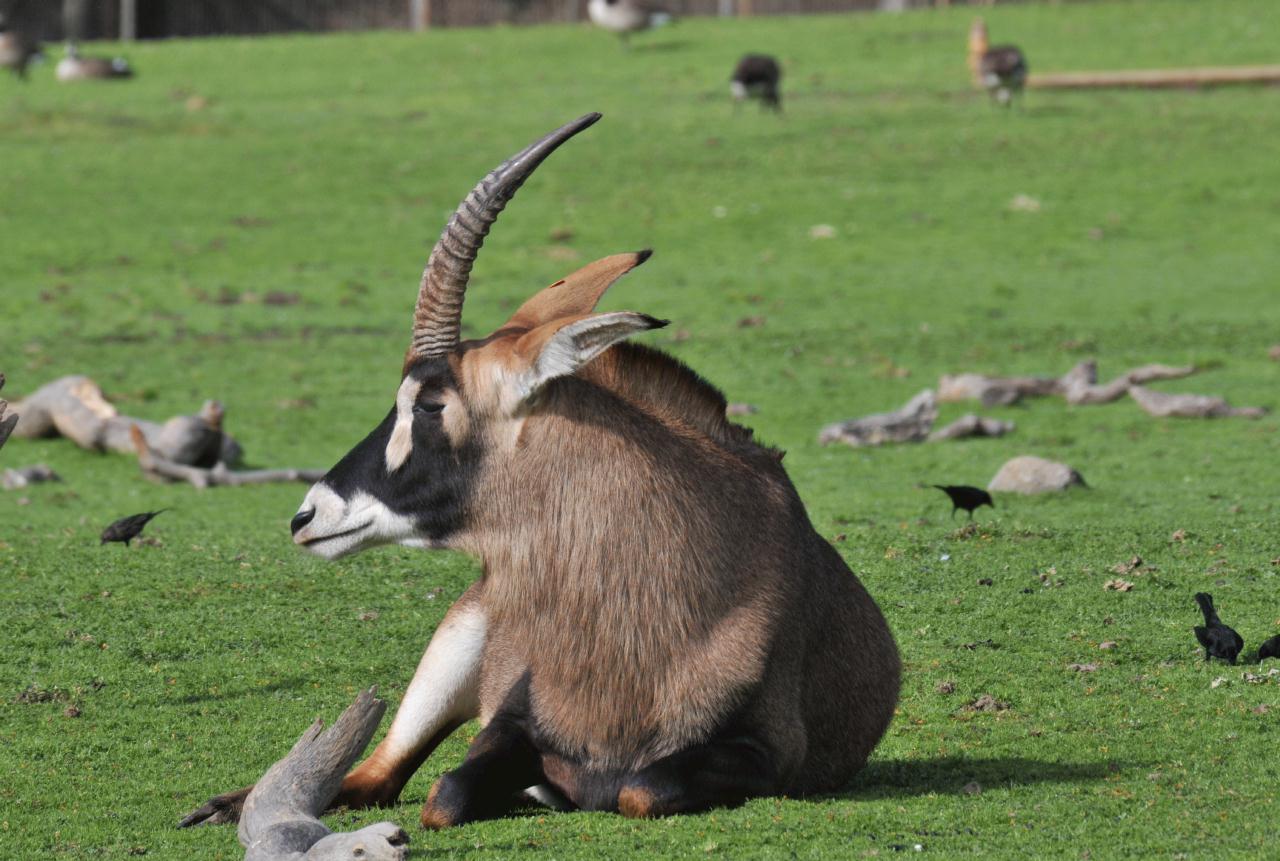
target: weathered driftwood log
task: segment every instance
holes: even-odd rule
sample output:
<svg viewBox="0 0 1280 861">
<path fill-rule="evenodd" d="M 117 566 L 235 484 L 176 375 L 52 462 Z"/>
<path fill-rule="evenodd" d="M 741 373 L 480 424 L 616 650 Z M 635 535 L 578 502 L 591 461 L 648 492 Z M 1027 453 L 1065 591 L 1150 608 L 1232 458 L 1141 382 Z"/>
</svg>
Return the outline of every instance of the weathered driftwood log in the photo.
<svg viewBox="0 0 1280 861">
<path fill-rule="evenodd" d="M 1259 407 L 1231 407 L 1223 398 L 1189 394 L 1171 394 L 1159 392 L 1136 385 L 1129 388 L 1129 394 L 1145 412 L 1155 417 L 1177 417 L 1200 418 L 1235 417 L 1259 418 L 1267 414 L 1267 409 Z"/>
<path fill-rule="evenodd" d="M 375 688 L 361 692 L 355 701 L 327 731 L 319 718 L 303 734 L 287 755 L 269 768 L 244 801 L 237 836 L 246 850 L 245 861 L 400 861 L 407 856 L 409 837 L 396 823 L 381 822 L 350 833 L 333 833 L 318 818 L 336 796 L 344 776 L 366 747 L 384 714 L 385 703 L 375 697 Z"/>
<path fill-rule="evenodd" d="M 1129 370 L 1106 384 L 1097 384 L 1097 364 L 1093 359 L 1078 364 L 1060 379 L 1060 391 L 1068 403 L 1075 405 L 1110 403 L 1124 396 L 1132 386 L 1157 381 L 1186 377 L 1196 372 L 1195 366 L 1174 366 L 1151 364 Z"/>
<path fill-rule="evenodd" d="M 944 427 L 927 435 L 927 441 L 932 442 L 971 437 L 999 437 L 1011 432 L 1016 428 L 1013 422 L 984 417 L 973 414 L 967 414 Z"/>
<path fill-rule="evenodd" d="M 1058 393 L 1058 379 L 1045 377 L 1011 377 L 1007 378 L 991 377 L 975 373 L 963 373 L 952 375 L 943 375 L 939 381 L 938 399 L 945 402 L 976 400 L 988 407 L 1012 405 L 1027 396 L 1045 396 Z"/>
<path fill-rule="evenodd" d="M 911 442 L 925 440 L 937 418 L 937 399 L 933 390 L 927 389 L 917 394 L 903 407 L 896 411 L 876 414 L 829 424 L 820 431 L 818 438 L 819 444 L 826 445 L 837 441 L 856 447 L 881 445 L 890 442 Z"/>
<path fill-rule="evenodd" d="M 14 432 L 16 437 L 29 438 L 63 435 L 85 449 L 132 453 L 131 428 L 137 425 L 146 436 L 149 445 L 165 459 L 172 462 L 210 468 L 218 463 L 236 464 L 241 459 L 240 445 L 222 430 L 223 408 L 217 401 L 207 401 L 197 415 L 175 417 L 161 424 L 122 415 L 104 396 L 99 386 L 87 376 L 60 377 L 11 407 L 20 416 Z"/>
<path fill-rule="evenodd" d="M 6 413 L 8 405 L 5 400 L 0 399 L 0 447 L 3 447 L 13 430 L 19 418 L 16 413 Z M 4 375 L 0 372 L 0 390 L 4 388 L 5 379 Z"/>
<path fill-rule="evenodd" d="M 324 470 L 279 469 L 232 471 L 223 463 L 219 462 L 208 468 L 192 466 L 166 459 L 151 448 L 143 431 L 135 426 L 131 432 L 131 444 L 138 457 L 139 466 L 149 479 L 164 481 L 185 481 L 201 489 L 213 486 L 230 486 L 293 481 L 314 483 L 324 476 Z"/>
<path fill-rule="evenodd" d="M 1085 482 L 1080 473 L 1065 464 L 1050 461 L 1034 456 L 1020 456 L 1007 461 L 988 484 L 988 491 L 1033 494 L 1065 490 L 1074 485 L 1084 486 Z"/>
<path fill-rule="evenodd" d="M 1088 360 L 1079 363 L 1059 378 L 1034 376 L 1014 377 L 991 377 L 974 373 L 966 373 L 942 376 L 939 381 L 939 400 L 948 402 L 978 399 L 984 406 L 1001 406 L 1014 404 L 1026 397 L 1060 395 L 1073 405 L 1109 403 L 1124 396 L 1131 385 L 1188 376 L 1197 370 L 1194 366 L 1172 366 L 1153 364 L 1128 370 L 1107 384 L 1098 384 L 1096 360 Z"/>
<path fill-rule="evenodd" d="M 6 490 L 14 490 L 24 488 L 30 485 L 46 482 L 57 482 L 62 480 L 55 471 L 45 464 L 37 464 L 29 466 L 10 469 L 5 469 L 0 478 L 0 487 Z"/>
</svg>

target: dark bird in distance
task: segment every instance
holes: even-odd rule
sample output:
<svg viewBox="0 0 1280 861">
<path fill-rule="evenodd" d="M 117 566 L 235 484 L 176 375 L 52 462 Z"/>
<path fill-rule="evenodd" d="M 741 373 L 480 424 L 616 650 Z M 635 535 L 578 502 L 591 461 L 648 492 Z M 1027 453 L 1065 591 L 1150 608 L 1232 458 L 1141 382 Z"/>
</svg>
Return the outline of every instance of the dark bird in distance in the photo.
<svg viewBox="0 0 1280 861">
<path fill-rule="evenodd" d="M 969 519 L 972 520 L 975 509 L 983 505 L 994 508 L 993 499 L 986 490 L 970 486 L 953 486 L 931 485 L 946 493 L 953 503 L 952 518 L 959 509 L 965 509 L 969 514 Z"/>
<path fill-rule="evenodd" d="M 130 546 L 130 541 L 139 536 L 147 524 L 155 517 L 168 509 L 162 509 L 158 511 L 141 513 L 117 520 L 104 529 L 101 535 L 100 546 L 109 542 L 123 542 L 126 546 Z"/>
<path fill-rule="evenodd" d="M 731 78 L 731 92 L 737 105 L 749 98 L 758 98 L 763 106 L 781 112 L 779 85 L 781 77 L 781 69 L 776 59 L 769 55 L 757 54 L 746 54 L 738 61 Z"/>
<path fill-rule="evenodd" d="M 1280 635 L 1277 635 L 1264 642 L 1259 651 L 1258 658 L 1259 662 L 1269 658 L 1280 658 Z"/>
<path fill-rule="evenodd" d="M 1235 666 L 1237 657 L 1244 645 L 1244 640 L 1235 630 L 1222 623 L 1214 607 L 1212 596 L 1207 593 L 1197 593 L 1194 597 L 1204 616 L 1205 623 L 1204 627 L 1196 626 L 1193 630 L 1198 641 L 1205 650 L 1205 660 L 1215 657 L 1226 660 Z"/>
<path fill-rule="evenodd" d="M 976 81 L 987 90 L 991 97 L 999 104 L 1009 108 L 1015 96 L 1023 90 L 1028 74 L 1028 65 L 1024 54 L 1018 47 L 1011 45 L 989 46 L 987 27 L 981 18 L 975 20 L 971 28 L 969 43 L 969 64 Z"/>
</svg>

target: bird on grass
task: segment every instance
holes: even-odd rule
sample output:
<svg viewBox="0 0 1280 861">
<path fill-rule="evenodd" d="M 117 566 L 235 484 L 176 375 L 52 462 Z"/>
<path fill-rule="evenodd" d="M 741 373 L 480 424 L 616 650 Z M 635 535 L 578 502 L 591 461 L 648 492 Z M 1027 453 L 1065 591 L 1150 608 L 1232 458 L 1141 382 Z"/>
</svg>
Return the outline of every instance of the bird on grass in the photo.
<svg viewBox="0 0 1280 861">
<path fill-rule="evenodd" d="M 135 74 L 125 58 L 119 57 L 109 58 L 84 56 L 80 54 L 78 43 L 68 40 L 66 47 L 66 56 L 58 62 L 55 68 L 55 78 L 61 82 L 67 82 L 83 80 L 118 80 L 130 78 Z"/>
<path fill-rule="evenodd" d="M 762 107 L 781 112 L 779 85 L 781 77 L 781 69 L 776 59 L 769 55 L 757 54 L 746 54 L 740 59 L 733 72 L 730 84 L 735 104 L 739 104 L 749 98 L 756 98 L 760 100 Z"/>
<path fill-rule="evenodd" d="M 1198 641 L 1205 650 L 1205 658 L 1206 662 L 1215 657 L 1226 660 L 1235 666 L 1237 657 L 1244 645 L 1244 640 L 1235 630 L 1222 623 L 1214 607 L 1212 596 L 1207 593 L 1197 593 L 1194 597 L 1203 614 L 1205 622 L 1204 626 L 1195 626 L 1193 630 Z"/>
<path fill-rule="evenodd" d="M 1277 635 L 1264 642 L 1259 651 L 1258 658 L 1259 662 L 1271 658 L 1280 658 L 1280 635 Z"/>
<path fill-rule="evenodd" d="M 978 17 L 971 27 L 969 39 L 969 64 L 976 82 L 985 88 L 993 99 L 1002 106 L 1009 107 L 1012 103 L 1014 96 L 1023 90 L 1028 73 L 1028 65 L 1025 57 L 1020 49 L 1012 45 L 989 46 L 987 29 L 984 21 Z"/>
<path fill-rule="evenodd" d="M 0 12 L 0 67 L 11 69 L 20 80 L 27 80 L 27 68 L 31 61 L 42 56 L 39 43 L 22 33 L 8 28 L 4 14 Z"/>
<path fill-rule="evenodd" d="M 959 509 L 965 509 L 969 514 L 969 520 L 973 519 L 975 509 L 984 505 L 994 508 L 993 499 L 987 491 L 976 487 L 960 485 L 952 486 L 933 485 L 931 486 L 946 493 L 953 503 L 952 518 Z"/>
<path fill-rule="evenodd" d="M 651 0 L 588 0 L 588 16 L 595 25 L 619 34 L 625 46 L 631 33 L 649 29 L 669 23 L 673 17 L 667 9 L 658 3 Z"/>
<path fill-rule="evenodd" d="M 130 541 L 139 536 L 147 524 L 155 517 L 169 509 L 162 509 L 158 511 L 141 513 L 117 520 L 104 529 L 101 535 L 100 546 L 110 542 L 123 542 L 126 546 L 130 546 Z"/>
</svg>

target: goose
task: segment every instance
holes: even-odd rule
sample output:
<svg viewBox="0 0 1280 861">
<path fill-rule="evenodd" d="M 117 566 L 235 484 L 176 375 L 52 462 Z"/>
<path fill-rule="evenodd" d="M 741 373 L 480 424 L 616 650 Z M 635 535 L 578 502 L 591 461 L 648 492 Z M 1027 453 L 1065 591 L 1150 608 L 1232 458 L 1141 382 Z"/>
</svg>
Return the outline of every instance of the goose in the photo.
<svg viewBox="0 0 1280 861">
<path fill-rule="evenodd" d="M 4 15 L 0 12 L 0 67 L 11 69 L 20 80 L 27 80 L 27 67 L 33 59 L 43 56 L 38 42 L 29 38 L 23 33 L 8 29 Z"/>
<path fill-rule="evenodd" d="M 631 33 L 660 26 L 672 20 L 672 16 L 663 6 L 650 0 L 588 0 L 588 16 L 595 25 L 619 34 L 625 43 Z"/>
<path fill-rule="evenodd" d="M 66 56 L 57 63 L 55 70 L 56 79 L 63 82 L 97 79 L 125 79 L 133 76 L 132 69 L 124 58 L 118 57 L 108 59 L 100 57 L 86 57 L 81 55 L 77 43 L 69 41 L 66 47 Z"/>
<path fill-rule="evenodd" d="M 740 103 L 747 98 L 758 98 L 762 106 L 777 111 L 781 110 L 779 86 L 781 75 L 780 65 L 773 56 L 760 54 L 746 54 L 740 59 L 733 72 L 730 83 L 731 92 L 736 102 Z"/>
</svg>

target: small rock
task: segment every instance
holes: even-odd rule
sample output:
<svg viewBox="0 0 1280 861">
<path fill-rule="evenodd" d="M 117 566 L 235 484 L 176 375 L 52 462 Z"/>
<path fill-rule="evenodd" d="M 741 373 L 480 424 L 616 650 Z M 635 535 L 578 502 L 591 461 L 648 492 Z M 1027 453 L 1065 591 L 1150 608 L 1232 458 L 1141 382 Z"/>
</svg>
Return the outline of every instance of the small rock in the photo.
<svg viewBox="0 0 1280 861">
<path fill-rule="evenodd" d="M 962 794 L 973 796 L 980 795 L 982 792 L 982 786 L 976 781 L 971 781 L 964 786 L 961 790 Z"/>
<path fill-rule="evenodd" d="M 1132 590 L 1134 586 L 1132 582 L 1117 578 L 1117 579 L 1108 580 L 1104 585 L 1104 590 L 1123 592 L 1128 592 Z"/>
<path fill-rule="evenodd" d="M 954 681 L 946 680 L 938 683 L 935 689 L 939 694 L 950 694 L 954 692 L 956 688 Z"/>
<path fill-rule="evenodd" d="M 1211 688 L 1214 689 L 1229 683 L 1228 679 L 1223 677 L 1219 677 L 1214 679 L 1211 683 Z"/>
<path fill-rule="evenodd" d="M 1065 490 L 1073 486 L 1086 484 L 1078 472 L 1065 464 L 1050 461 L 1034 456 L 1020 456 L 1010 460 L 1003 465 L 988 485 L 989 491 L 1031 494 Z"/>
<path fill-rule="evenodd" d="M 1113 641 L 1105 641 L 1099 644 L 1098 648 L 1105 651 L 1110 650 L 1117 648 L 1118 644 Z"/>
</svg>

